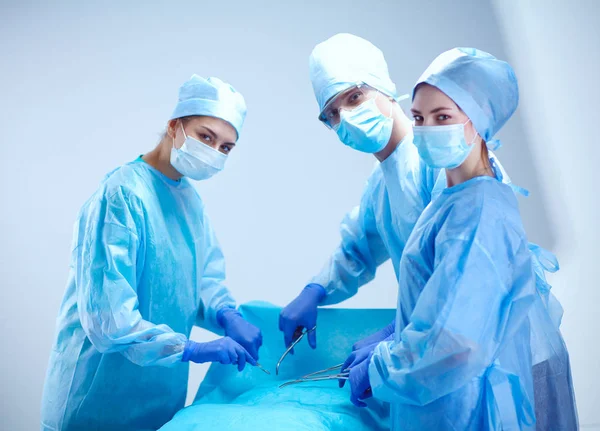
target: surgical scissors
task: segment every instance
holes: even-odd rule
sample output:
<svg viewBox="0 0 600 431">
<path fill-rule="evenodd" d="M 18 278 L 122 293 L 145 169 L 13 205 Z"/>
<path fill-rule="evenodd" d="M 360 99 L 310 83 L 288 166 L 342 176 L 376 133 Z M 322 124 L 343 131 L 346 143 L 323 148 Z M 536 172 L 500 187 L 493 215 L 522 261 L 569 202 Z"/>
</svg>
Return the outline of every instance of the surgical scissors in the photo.
<svg viewBox="0 0 600 431">
<path fill-rule="evenodd" d="M 270 375 L 272 374 L 259 363 L 257 361 L 255 367 L 267 374 Z M 235 362 L 234 365 L 236 365 L 239 363 Z"/>
<path fill-rule="evenodd" d="M 256 367 L 263 371 L 265 373 L 269 375 L 270 375 L 272 374 L 261 365 L 261 364 L 257 362 L 256 365 Z"/>
<path fill-rule="evenodd" d="M 283 388 L 290 385 L 298 383 L 319 381 L 332 380 L 347 380 L 349 377 L 349 372 L 345 372 L 340 368 L 344 365 L 342 363 L 335 366 L 308 374 L 298 379 L 286 382 L 279 386 L 279 388 Z M 320 375 L 337 369 L 340 369 L 340 372 L 336 374 Z"/>
<path fill-rule="evenodd" d="M 276 365 L 276 375 L 278 375 L 278 371 L 280 366 L 282 362 L 288 354 L 300 341 L 307 333 L 311 332 L 316 330 L 316 325 L 311 329 L 303 330 L 293 342 L 286 350 L 281 357 Z"/>
</svg>

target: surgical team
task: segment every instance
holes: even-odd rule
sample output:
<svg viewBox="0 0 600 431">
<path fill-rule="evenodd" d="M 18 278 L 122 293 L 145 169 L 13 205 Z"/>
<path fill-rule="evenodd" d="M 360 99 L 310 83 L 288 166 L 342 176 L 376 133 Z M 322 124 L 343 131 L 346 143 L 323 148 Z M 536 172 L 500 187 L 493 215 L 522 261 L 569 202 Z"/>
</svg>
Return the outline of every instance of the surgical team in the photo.
<svg viewBox="0 0 600 431">
<path fill-rule="evenodd" d="M 563 311 L 546 281 L 545 272 L 559 269 L 555 256 L 527 240 L 515 194 L 527 192 L 513 184 L 494 152 L 501 144 L 495 137 L 517 109 L 519 98 L 517 80 L 511 65 L 475 48 L 456 48 L 440 54 L 418 78 L 410 95 L 412 120 L 405 114 L 382 52 L 368 41 L 350 34 L 338 34 L 317 45 L 309 57 L 309 71 L 321 121 L 350 149 L 374 155 L 378 162 L 367 182 L 358 206 L 347 213 L 340 226 L 341 241 L 321 270 L 280 313 L 279 325 L 286 349 L 305 331 L 309 346 L 316 348 L 318 306 L 343 302 L 375 277 L 378 266 L 391 259 L 399 286 L 396 319 L 378 332 L 356 343 L 341 369 L 347 371 L 351 402 L 360 409 L 371 396 L 391 404 L 391 430 L 573 430 L 578 426 L 568 353 L 559 328 Z M 180 87 L 178 101 L 157 147 L 109 173 L 79 212 L 74 229 L 68 282 L 58 317 L 42 401 L 41 430 L 158 429 L 185 405 L 189 362 L 230 364 L 240 370 L 258 364 L 262 331 L 244 319 L 225 283 L 225 261 L 201 198 L 189 180 L 203 181 L 222 171 L 241 134 L 247 110 L 243 96 L 223 80 L 194 75 Z M 188 339 L 194 324 L 224 336 L 202 344 Z"/>
</svg>

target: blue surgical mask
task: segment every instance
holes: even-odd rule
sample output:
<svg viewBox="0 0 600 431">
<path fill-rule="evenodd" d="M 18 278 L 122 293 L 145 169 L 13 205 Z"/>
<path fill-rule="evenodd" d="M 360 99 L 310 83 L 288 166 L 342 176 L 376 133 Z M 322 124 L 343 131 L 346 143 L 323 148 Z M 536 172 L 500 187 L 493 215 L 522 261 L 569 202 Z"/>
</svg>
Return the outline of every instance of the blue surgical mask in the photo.
<svg viewBox="0 0 600 431">
<path fill-rule="evenodd" d="M 363 103 L 354 109 L 349 111 L 341 109 L 340 114 L 340 121 L 334 128 L 340 140 L 346 145 L 356 150 L 367 153 L 376 153 L 384 149 L 391 137 L 393 126 L 393 119 L 390 112 L 390 118 L 383 115 L 377 106 L 374 98 Z"/>
<path fill-rule="evenodd" d="M 183 145 L 179 148 L 175 148 L 173 140 L 173 147 L 171 150 L 170 161 L 172 166 L 180 173 L 185 176 L 195 180 L 204 180 L 209 178 L 223 170 L 227 156 L 198 140 L 190 137 L 186 135 L 183 125 L 181 125 L 185 139 Z"/>
<path fill-rule="evenodd" d="M 473 143 L 477 137 L 477 133 L 470 144 L 467 144 L 465 138 L 464 127 L 470 120 L 465 123 L 442 126 L 413 126 L 414 143 L 418 150 L 420 156 L 426 164 L 433 168 L 438 168 L 453 169 L 461 165 L 466 159 L 474 147 Z"/>
</svg>

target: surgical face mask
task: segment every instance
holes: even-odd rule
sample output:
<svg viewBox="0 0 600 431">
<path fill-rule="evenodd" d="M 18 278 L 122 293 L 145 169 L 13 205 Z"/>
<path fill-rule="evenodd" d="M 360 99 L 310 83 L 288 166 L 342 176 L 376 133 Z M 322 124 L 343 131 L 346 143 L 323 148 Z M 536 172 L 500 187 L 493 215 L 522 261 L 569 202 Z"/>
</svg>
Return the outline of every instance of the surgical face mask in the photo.
<svg viewBox="0 0 600 431">
<path fill-rule="evenodd" d="M 390 110 L 390 116 L 387 117 L 381 113 L 375 102 L 376 97 L 363 103 L 354 109 L 349 111 L 342 109 L 340 112 L 340 122 L 334 128 L 340 140 L 346 145 L 361 152 L 370 153 L 376 153 L 384 149 L 390 139 L 393 128 L 393 119 L 391 116 L 393 105 Z"/>
<path fill-rule="evenodd" d="M 173 167 L 180 173 L 185 176 L 195 180 L 204 180 L 209 178 L 223 170 L 227 156 L 196 139 L 189 137 L 186 134 L 182 124 L 181 126 L 185 139 L 183 145 L 179 148 L 175 148 L 173 138 L 173 147 L 171 150 L 170 161 Z"/>
<path fill-rule="evenodd" d="M 418 150 L 420 156 L 430 167 L 439 168 L 453 169 L 461 165 L 466 159 L 474 147 L 473 143 L 478 135 L 476 132 L 470 144 L 466 144 L 464 129 L 465 125 L 469 123 L 470 119 L 466 123 L 443 126 L 413 126 L 414 143 Z"/>
</svg>

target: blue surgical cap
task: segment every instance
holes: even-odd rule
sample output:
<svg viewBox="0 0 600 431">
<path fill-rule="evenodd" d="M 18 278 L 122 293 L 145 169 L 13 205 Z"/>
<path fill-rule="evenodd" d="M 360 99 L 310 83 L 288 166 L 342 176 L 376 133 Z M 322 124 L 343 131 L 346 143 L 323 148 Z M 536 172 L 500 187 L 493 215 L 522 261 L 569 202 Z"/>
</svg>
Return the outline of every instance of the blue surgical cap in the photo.
<svg viewBox="0 0 600 431">
<path fill-rule="evenodd" d="M 340 33 L 317 45 L 313 50 L 309 59 L 309 72 L 315 96 L 321 113 L 329 99 L 357 84 L 362 82 L 393 98 L 397 99 L 396 87 L 389 77 L 388 67 L 382 52 L 375 46 L 366 40 L 352 34 Z"/>
<path fill-rule="evenodd" d="M 518 106 L 519 97 L 517 80 L 513 68 L 507 63 L 497 59 L 489 53 L 473 48 L 455 48 L 439 55 L 419 78 L 413 90 L 412 95 L 413 101 L 418 84 L 426 83 L 434 86 L 451 98 L 463 111 L 469 117 L 480 136 L 488 143 L 512 115 Z"/>
<path fill-rule="evenodd" d="M 221 119 L 231 124 L 237 132 L 238 140 L 243 125 L 246 114 L 246 105 L 243 96 L 239 93 L 230 85 L 213 76 L 206 79 L 194 74 L 179 88 L 179 100 L 170 119 L 175 119 L 188 116 L 209 116 Z"/>
</svg>

